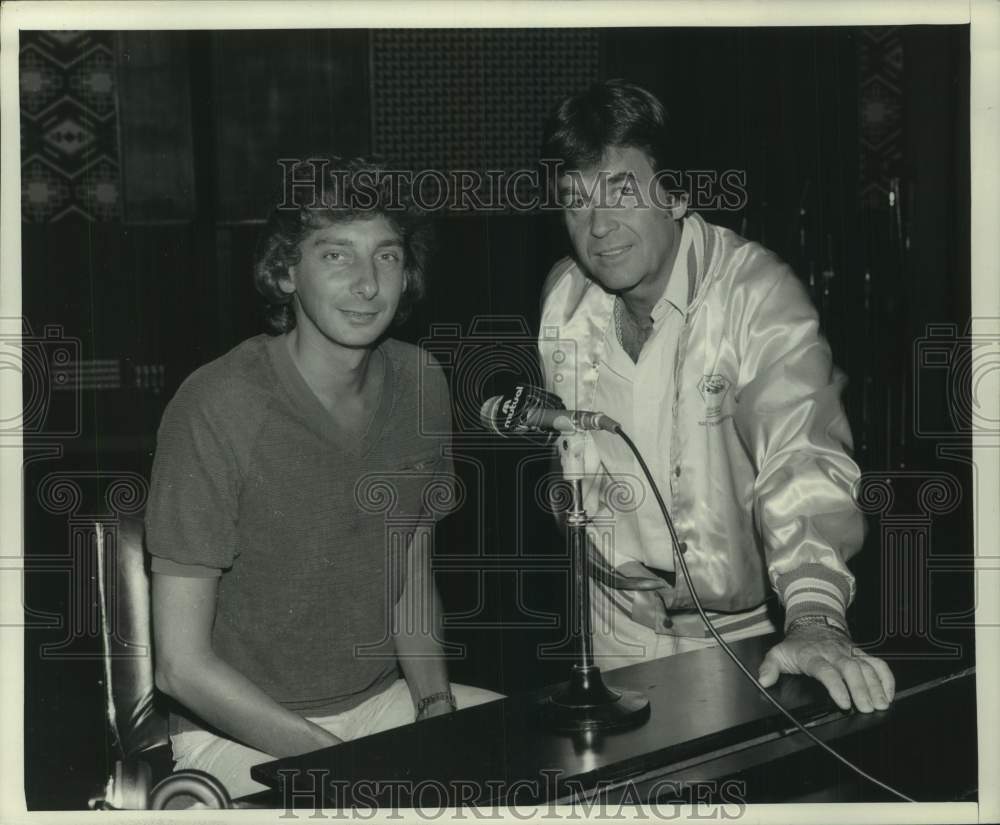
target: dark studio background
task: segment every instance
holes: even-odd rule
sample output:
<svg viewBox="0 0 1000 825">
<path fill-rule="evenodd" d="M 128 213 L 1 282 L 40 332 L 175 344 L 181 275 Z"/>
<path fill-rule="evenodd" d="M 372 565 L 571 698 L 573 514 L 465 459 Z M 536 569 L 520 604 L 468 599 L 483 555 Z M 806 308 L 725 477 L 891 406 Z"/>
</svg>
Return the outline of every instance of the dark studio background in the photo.
<svg viewBox="0 0 1000 825">
<path fill-rule="evenodd" d="M 26 641 L 25 771 L 28 808 L 80 808 L 107 777 L 113 759 L 105 727 L 91 549 L 81 538 L 87 525 L 141 505 L 114 485 L 148 478 L 159 416 L 177 386 L 192 370 L 262 329 L 249 267 L 279 158 L 325 149 L 348 155 L 377 151 L 415 168 L 532 168 L 544 113 L 562 97 L 604 77 L 625 77 L 657 92 L 672 114 L 677 169 L 745 170 L 749 200 L 743 211 L 701 213 L 767 245 L 791 263 L 813 292 L 837 361 L 851 379 L 847 397 L 859 462 L 875 478 L 891 478 L 896 494 L 891 511 L 873 513 L 866 549 L 852 562 L 860 589 L 851 617 L 857 639 L 883 655 L 971 655 L 972 586 L 969 572 L 936 573 L 931 602 L 924 555 L 969 557 L 973 548 L 968 410 L 954 402 L 965 386 L 961 338 L 969 319 L 968 26 L 881 29 L 650 29 L 446 31 L 97 32 L 21 33 L 25 397 Z M 471 432 L 467 413 L 503 379 L 526 369 L 543 276 L 565 249 L 560 223 L 537 215 L 459 213 L 441 216 L 428 296 L 398 335 L 452 352 L 457 467 L 470 494 L 461 509 L 441 524 L 440 552 L 452 570 L 439 578 L 454 640 L 466 649 L 451 665 L 453 679 L 511 693 L 562 679 L 567 663 L 538 659 L 536 645 L 558 641 L 569 564 L 551 519 L 532 499 L 548 460 L 529 448 L 492 449 Z M 888 532 L 910 530 L 909 579 L 886 557 Z M 929 345 L 945 358 L 918 362 L 917 342 L 931 324 L 954 325 Z M 929 509 L 919 487 L 930 480 L 958 491 Z M 887 612 L 885 595 L 915 592 Z"/>
</svg>

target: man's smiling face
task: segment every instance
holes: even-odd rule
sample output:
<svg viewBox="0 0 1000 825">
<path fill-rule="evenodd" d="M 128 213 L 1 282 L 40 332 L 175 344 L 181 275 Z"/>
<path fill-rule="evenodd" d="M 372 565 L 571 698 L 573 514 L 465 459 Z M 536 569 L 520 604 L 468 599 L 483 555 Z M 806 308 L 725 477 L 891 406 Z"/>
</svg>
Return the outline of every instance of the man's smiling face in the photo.
<svg viewBox="0 0 1000 825">
<path fill-rule="evenodd" d="M 607 290 L 619 293 L 632 293 L 653 303 L 663 294 L 672 266 L 680 234 L 678 226 L 665 208 L 663 192 L 652 197 L 654 171 L 646 153 L 634 147 L 611 147 L 596 167 L 563 175 L 557 183 L 566 225 L 577 260 L 587 273 Z"/>
<path fill-rule="evenodd" d="M 370 347 L 384 333 L 395 316 L 404 286 L 404 244 L 400 235 L 383 215 L 333 223 L 310 231 L 300 243 L 300 261 L 290 268 L 282 289 L 295 293 L 298 334 L 336 347 L 349 348 Z"/>
</svg>

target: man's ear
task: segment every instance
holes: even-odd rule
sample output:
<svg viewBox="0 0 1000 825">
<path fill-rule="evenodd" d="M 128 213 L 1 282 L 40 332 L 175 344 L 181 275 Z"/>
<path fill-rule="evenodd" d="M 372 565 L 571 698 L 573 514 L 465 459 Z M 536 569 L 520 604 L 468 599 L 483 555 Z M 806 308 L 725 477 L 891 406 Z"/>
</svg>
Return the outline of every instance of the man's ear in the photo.
<svg viewBox="0 0 1000 825">
<path fill-rule="evenodd" d="M 296 288 L 294 280 L 295 272 L 295 266 L 290 266 L 286 275 L 278 279 L 277 283 L 282 292 L 289 294 L 294 294 Z"/>
<path fill-rule="evenodd" d="M 672 201 L 668 210 L 671 217 L 675 220 L 683 218 L 687 211 L 688 207 L 688 197 L 687 193 L 675 194 L 672 196 Z"/>
<path fill-rule="evenodd" d="M 661 196 L 665 196 L 666 202 L 661 201 L 657 199 L 658 205 L 662 204 L 665 208 L 664 210 L 668 219 L 679 220 L 684 217 L 688 208 L 689 194 L 678 187 L 669 188 L 667 178 L 655 180 L 655 185 L 659 188 Z"/>
</svg>

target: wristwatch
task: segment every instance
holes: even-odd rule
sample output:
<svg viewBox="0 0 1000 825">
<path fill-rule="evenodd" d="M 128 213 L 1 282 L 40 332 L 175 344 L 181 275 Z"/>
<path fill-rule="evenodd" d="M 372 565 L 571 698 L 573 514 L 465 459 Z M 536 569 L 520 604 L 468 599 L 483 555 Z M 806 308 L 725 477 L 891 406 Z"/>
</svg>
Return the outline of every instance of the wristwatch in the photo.
<svg viewBox="0 0 1000 825">
<path fill-rule="evenodd" d="M 785 630 L 785 635 L 800 627 L 816 625 L 825 626 L 850 638 L 850 634 L 848 628 L 841 622 L 824 614 L 822 615 L 807 615 L 798 617 L 788 624 Z"/>
</svg>

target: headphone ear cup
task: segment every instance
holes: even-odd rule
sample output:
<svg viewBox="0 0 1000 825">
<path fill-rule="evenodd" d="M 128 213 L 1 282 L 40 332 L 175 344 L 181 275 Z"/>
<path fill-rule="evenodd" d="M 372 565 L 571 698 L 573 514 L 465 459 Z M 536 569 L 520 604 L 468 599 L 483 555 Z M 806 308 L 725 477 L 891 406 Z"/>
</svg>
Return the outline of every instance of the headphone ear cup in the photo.
<svg viewBox="0 0 1000 825">
<path fill-rule="evenodd" d="M 161 810 L 169 808 L 189 807 L 196 802 L 207 808 L 227 809 L 232 807 L 232 800 L 227 790 L 217 778 L 203 771 L 194 769 L 184 769 L 169 775 L 154 787 L 149 795 L 149 810 Z"/>
</svg>

